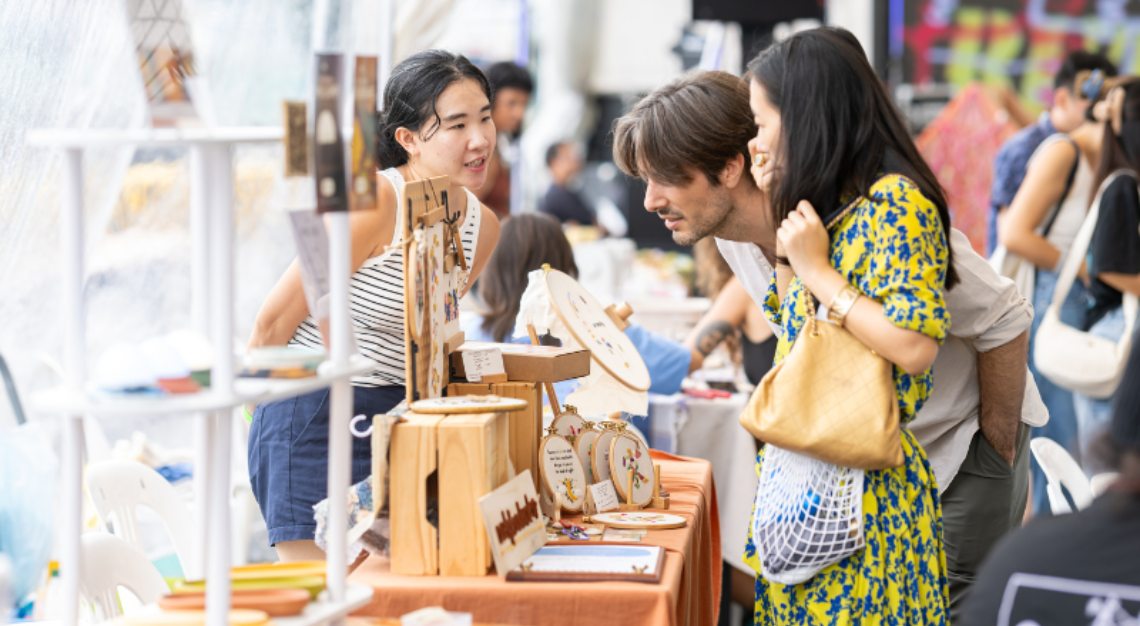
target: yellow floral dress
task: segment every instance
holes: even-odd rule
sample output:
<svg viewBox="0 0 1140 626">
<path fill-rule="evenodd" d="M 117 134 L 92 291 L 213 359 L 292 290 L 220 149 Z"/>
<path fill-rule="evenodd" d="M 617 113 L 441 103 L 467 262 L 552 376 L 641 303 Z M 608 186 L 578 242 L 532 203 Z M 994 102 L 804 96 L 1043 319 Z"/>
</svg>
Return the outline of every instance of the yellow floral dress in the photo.
<svg viewBox="0 0 1140 626">
<path fill-rule="evenodd" d="M 925 452 L 907 428 L 901 431 L 905 463 L 895 469 L 866 472 L 863 499 L 865 548 L 798 585 L 785 585 L 756 578 L 755 621 L 756 625 L 795 624 L 904 624 L 925 625 L 948 624 L 948 590 L 940 504 L 936 482 Z M 871 188 L 870 198 L 860 198 L 856 207 L 829 227 L 831 264 L 861 293 L 881 303 L 888 319 L 898 326 L 928 335 L 941 342 L 951 324 L 942 293 L 948 265 L 948 245 L 937 208 L 910 179 L 893 174 L 880 177 Z M 783 360 L 805 322 L 807 290 L 798 278 L 791 280 L 785 301 L 779 303 L 774 276 L 764 308 L 766 317 L 783 329 L 774 359 Z M 895 367 L 894 378 L 902 422 L 910 422 L 928 396 L 934 382 L 930 369 L 914 377 Z M 750 535 L 744 559 L 760 574 L 759 559 Z M 759 471 L 763 451 L 756 462 Z"/>
</svg>

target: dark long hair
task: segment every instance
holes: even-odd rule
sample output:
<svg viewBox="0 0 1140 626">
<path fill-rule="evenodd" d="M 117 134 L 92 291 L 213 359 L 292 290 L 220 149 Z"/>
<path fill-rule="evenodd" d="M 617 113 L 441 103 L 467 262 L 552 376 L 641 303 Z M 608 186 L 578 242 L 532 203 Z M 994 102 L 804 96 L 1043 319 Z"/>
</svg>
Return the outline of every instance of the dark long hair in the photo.
<svg viewBox="0 0 1140 626">
<path fill-rule="evenodd" d="M 497 342 L 509 341 L 519 309 L 521 296 L 528 285 L 528 272 L 541 268 L 544 263 L 575 278 L 579 275 L 570 244 L 557 220 L 545 214 L 523 213 L 509 218 L 503 223 L 499 240 L 479 280 L 479 293 L 487 310 L 481 327 Z"/>
<path fill-rule="evenodd" d="M 441 120 L 436 110 L 436 102 L 444 90 L 453 83 L 466 78 L 475 80 L 490 101 L 492 94 L 487 77 L 465 57 L 442 50 L 427 50 L 413 55 L 398 64 L 392 71 L 384 90 L 382 109 L 378 114 L 377 156 L 382 169 L 404 165 L 408 160 L 408 154 L 395 138 L 396 129 L 402 127 L 418 133 L 426 141 L 439 129 Z"/>
<path fill-rule="evenodd" d="M 1104 124 L 1103 136 L 1100 159 L 1088 201 L 1090 207 L 1102 183 L 1113 172 L 1123 168 L 1130 169 L 1140 177 L 1140 145 L 1134 145 L 1136 138 L 1124 138 L 1117 135 L 1109 121 Z M 1124 92 L 1121 114 L 1122 122 L 1140 123 L 1140 79 L 1127 82 L 1120 87 Z M 1130 142 L 1128 146 L 1124 145 L 1126 141 Z"/>
<path fill-rule="evenodd" d="M 750 75 L 765 91 L 769 101 L 781 112 L 781 134 L 776 166 L 780 171 L 769 194 L 777 223 L 793 211 L 800 200 L 808 200 L 826 221 L 840 209 L 840 200 L 858 195 L 869 197 L 871 186 L 885 171 L 897 172 L 910 178 L 937 207 L 949 247 L 950 216 L 946 199 L 937 179 L 919 153 L 887 91 L 867 61 L 864 51 L 851 33 L 843 29 L 827 27 L 801 32 L 763 51 L 747 65 Z M 945 286 L 948 290 L 958 282 L 950 256 Z"/>
</svg>

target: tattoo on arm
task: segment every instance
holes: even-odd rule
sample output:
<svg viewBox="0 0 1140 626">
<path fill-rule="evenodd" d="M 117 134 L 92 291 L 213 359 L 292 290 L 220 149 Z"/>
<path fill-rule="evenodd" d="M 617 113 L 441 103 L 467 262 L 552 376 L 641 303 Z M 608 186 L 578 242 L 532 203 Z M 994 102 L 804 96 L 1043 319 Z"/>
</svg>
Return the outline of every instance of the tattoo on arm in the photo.
<svg viewBox="0 0 1140 626">
<path fill-rule="evenodd" d="M 734 332 L 733 328 L 728 322 L 722 321 L 714 321 L 700 329 L 695 342 L 696 348 L 703 356 L 707 356 L 719 345 Z"/>
</svg>

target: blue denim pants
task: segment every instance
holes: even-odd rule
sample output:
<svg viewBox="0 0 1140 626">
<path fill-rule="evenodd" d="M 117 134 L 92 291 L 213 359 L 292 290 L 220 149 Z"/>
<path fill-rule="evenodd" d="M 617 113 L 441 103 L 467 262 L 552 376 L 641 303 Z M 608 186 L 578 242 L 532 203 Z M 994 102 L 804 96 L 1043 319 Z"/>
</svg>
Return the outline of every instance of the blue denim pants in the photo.
<svg viewBox="0 0 1140 626">
<path fill-rule="evenodd" d="M 247 457 L 252 490 L 266 522 L 270 546 L 282 541 L 312 540 L 315 534 L 314 505 L 327 497 L 327 474 L 329 422 L 329 389 L 323 389 L 299 396 L 260 405 L 255 410 L 250 432 Z M 363 387 L 353 386 L 353 415 L 362 414 L 369 416 L 386 413 L 406 396 L 404 387 Z M 371 471 L 371 439 L 353 437 L 351 483 L 363 480 Z"/>
<path fill-rule="evenodd" d="M 1079 462 L 1080 458 L 1080 449 L 1076 414 L 1072 392 L 1054 384 L 1038 372 L 1034 364 L 1033 353 L 1038 329 L 1051 302 L 1059 273 L 1039 269 L 1036 273 L 1033 303 L 1034 311 L 1029 348 L 1029 367 L 1050 417 L 1046 425 L 1032 429 L 1030 437 L 1048 437 L 1062 446 Z M 1077 328 L 1084 328 L 1087 313 L 1086 292 L 1081 281 L 1076 281 L 1062 305 L 1060 313 L 1061 321 Z M 1035 515 L 1050 515 L 1050 510 L 1046 488 L 1046 479 L 1038 464 L 1034 462 L 1031 466 L 1032 484 L 1032 507 Z"/>
</svg>

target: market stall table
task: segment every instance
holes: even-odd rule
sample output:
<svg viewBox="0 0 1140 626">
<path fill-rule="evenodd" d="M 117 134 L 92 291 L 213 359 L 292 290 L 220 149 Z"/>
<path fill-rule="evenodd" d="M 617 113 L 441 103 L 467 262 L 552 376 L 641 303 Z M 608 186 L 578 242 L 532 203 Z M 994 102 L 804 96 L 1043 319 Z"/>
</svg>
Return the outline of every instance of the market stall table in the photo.
<svg viewBox="0 0 1140 626">
<path fill-rule="evenodd" d="M 389 573 L 386 559 L 370 558 L 350 576 L 351 582 L 370 585 L 376 590 L 371 602 L 354 615 L 393 618 L 425 606 L 441 606 L 450 611 L 470 612 L 475 621 L 517 625 L 592 624 L 710 626 L 716 623 L 721 584 L 721 556 L 718 515 L 711 467 L 708 461 L 678 457 L 654 451 L 653 458 L 661 465 L 662 483 L 671 496 L 670 512 L 687 518 L 687 525 L 682 529 L 649 531 L 642 544 L 664 546 L 667 552 L 662 580 L 656 584 L 625 582 L 563 582 L 557 583 L 507 582 L 493 574 L 481 577 L 441 577 L 399 576 Z"/>
</svg>

